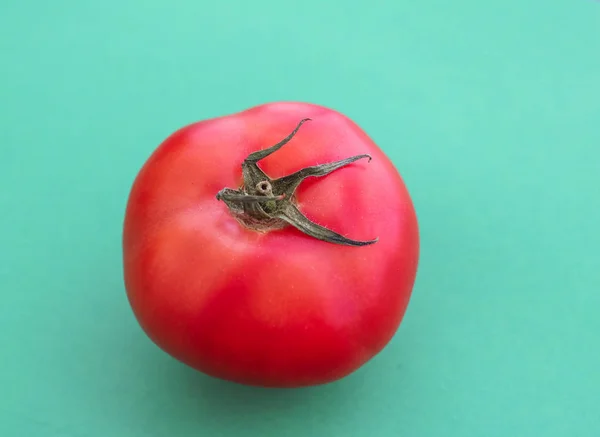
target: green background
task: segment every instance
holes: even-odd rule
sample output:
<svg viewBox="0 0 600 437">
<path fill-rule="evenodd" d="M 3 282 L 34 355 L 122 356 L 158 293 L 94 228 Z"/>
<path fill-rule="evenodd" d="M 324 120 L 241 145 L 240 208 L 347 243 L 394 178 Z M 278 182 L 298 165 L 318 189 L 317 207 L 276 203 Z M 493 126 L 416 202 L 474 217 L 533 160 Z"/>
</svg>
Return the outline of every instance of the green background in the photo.
<svg viewBox="0 0 600 437">
<path fill-rule="evenodd" d="M 4 437 L 305 436 L 572 436 L 597 437 L 600 433 L 600 4 L 594 0 L 500 1 L 286 1 L 31 1 L 3 0 L 0 7 L 0 359 L 0 435 Z M 417 284 L 404 322 L 389 347 L 361 370 L 335 384 L 299 390 L 264 390 L 220 382 L 194 372 L 159 351 L 141 332 L 127 304 L 122 279 L 120 235 L 126 197 L 136 172 L 155 147 L 174 130 L 191 122 L 278 100 L 309 101 L 338 109 L 360 124 L 395 162 L 412 193 L 420 221 L 422 252 Z"/>
</svg>

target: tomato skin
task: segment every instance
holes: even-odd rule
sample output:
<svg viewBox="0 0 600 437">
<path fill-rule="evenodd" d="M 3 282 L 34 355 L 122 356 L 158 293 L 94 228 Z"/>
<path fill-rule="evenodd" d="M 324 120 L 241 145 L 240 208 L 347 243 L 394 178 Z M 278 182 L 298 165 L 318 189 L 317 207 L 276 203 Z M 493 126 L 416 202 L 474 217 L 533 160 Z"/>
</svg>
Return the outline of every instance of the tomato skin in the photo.
<svg viewBox="0 0 600 437">
<path fill-rule="evenodd" d="M 245 384 L 274 387 L 294 387 L 322 384 L 338 380 L 358 369 L 386 346 L 397 330 L 408 305 L 416 275 L 419 255 L 419 240 L 417 219 L 411 198 L 396 168 L 378 147 L 355 123 L 335 110 L 308 103 L 280 102 L 257 106 L 241 112 L 194 123 L 176 131 L 153 152 L 136 177 L 129 196 L 123 228 L 124 279 L 128 298 L 137 320 L 148 337 L 172 357 L 210 376 Z M 367 240 L 379 237 L 377 244 L 361 247 L 341 246 L 312 238 L 291 227 L 262 234 L 241 226 L 215 194 L 224 187 L 238 188 L 242 182 L 241 163 L 249 153 L 271 146 L 289 134 L 301 118 L 311 118 L 287 145 L 258 164 L 272 178 L 284 176 L 305 167 L 368 153 L 373 161 L 362 160 L 323 177 L 306 179 L 297 190 L 298 207 L 308 218 L 349 238 Z"/>
</svg>

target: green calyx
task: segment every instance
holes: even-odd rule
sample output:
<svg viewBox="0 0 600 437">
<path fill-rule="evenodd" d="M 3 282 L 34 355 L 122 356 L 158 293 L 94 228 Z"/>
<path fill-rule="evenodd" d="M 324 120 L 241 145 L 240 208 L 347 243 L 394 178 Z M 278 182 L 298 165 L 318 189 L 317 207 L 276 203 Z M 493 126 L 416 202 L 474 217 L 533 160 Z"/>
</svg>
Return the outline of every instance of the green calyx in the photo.
<svg viewBox="0 0 600 437">
<path fill-rule="evenodd" d="M 224 188 L 217 193 L 216 198 L 226 204 L 234 217 L 244 226 L 255 231 L 264 232 L 283 228 L 289 225 L 314 238 L 331 243 L 352 246 L 363 246 L 376 243 L 378 239 L 366 241 L 351 240 L 327 228 L 317 224 L 306 217 L 298 208 L 294 198 L 294 194 L 297 188 L 303 180 L 309 177 L 321 177 L 361 159 L 366 158 L 370 161 L 371 157 L 366 154 L 353 156 L 343 160 L 304 168 L 292 174 L 273 180 L 258 167 L 258 162 L 280 149 L 292 139 L 303 124 L 312 119 L 306 118 L 299 122 L 295 129 L 285 138 L 278 143 L 266 149 L 251 153 L 242 163 L 243 185 L 238 189 Z"/>
</svg>

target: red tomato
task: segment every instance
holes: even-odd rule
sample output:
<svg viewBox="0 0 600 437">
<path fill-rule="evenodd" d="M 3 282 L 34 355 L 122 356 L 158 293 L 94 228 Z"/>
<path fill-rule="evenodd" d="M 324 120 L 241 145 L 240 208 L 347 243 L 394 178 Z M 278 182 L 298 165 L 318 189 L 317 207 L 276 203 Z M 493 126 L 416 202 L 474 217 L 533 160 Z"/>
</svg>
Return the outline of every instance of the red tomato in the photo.
<svg viewBox="0 0 600 437">
<path fill-rule="evenodd" d="M 277 387 L 293 387 L 321 384 L 337 380 L 355 371 L 383 349 L 395 334 L 407 307 L 415 279 L 419 253 L 418 225 L 411 198 L 396 168 L 372 140 L 346 116 L 325 107 L 303 103 L 270 103 L 229 115 L 194 123 L 173 133 L 154 151 L 135 179 L 128 202 L 124 224 L 123 246 L 125 286 L 132 309 L 143 330 L 160 348 L 182 362 L 208 375 L 244 384 Z M 342 161 L 334 166 L 322 165 Z"/>
</svg>

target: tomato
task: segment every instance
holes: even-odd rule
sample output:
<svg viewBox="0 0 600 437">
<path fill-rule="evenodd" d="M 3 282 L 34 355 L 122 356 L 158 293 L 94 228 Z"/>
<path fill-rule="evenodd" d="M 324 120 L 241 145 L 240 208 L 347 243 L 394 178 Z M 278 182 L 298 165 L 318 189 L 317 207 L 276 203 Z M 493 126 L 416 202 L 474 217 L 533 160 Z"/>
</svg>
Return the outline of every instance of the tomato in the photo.
<svg viewBox="0 0 600 437">
<path fill-rule="evenodd" d="M 143 331 L 157 346 L 181 362 L 210 376 L 244 384 L 271 387 L 296 387 L 329 383 L 351 374 L 384 349 L 395 334 L 406 311 L 416 277 L 419 253 L 418 223 L 412 200 L 397 169 L 370 137 L 349 118 L 332 109 L 308 103 L 278 102 L 261 105 L 236 113 L 197 122 L 175 131 L 150 155 L 133 182 L 125 214 L 123 234 L 124 279 L 129 303 Z"/>
</svg>

